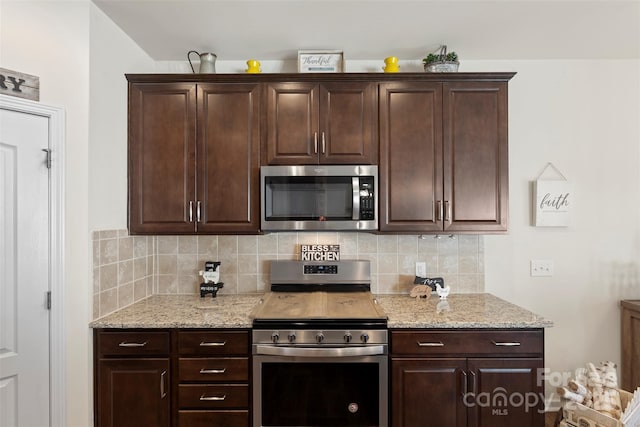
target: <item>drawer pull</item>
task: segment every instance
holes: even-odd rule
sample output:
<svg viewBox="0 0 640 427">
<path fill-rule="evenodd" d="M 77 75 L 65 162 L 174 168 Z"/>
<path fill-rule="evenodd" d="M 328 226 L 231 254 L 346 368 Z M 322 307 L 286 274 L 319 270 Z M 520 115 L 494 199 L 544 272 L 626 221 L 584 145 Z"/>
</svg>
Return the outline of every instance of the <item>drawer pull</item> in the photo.
<svg viewBox="0 0 640 427">
<path fill-rule="evenodd" d="M 226 341 L 220 342 L 206 342 L 204 341 L 199 344 L 202 347 L 211 347 L 222 346 L 226 345 Z"/>
<path fill-rule="evenodd" d="M 495 346 L 512 347 L 519 346 L 522 344 L 519 342 L 500 342 L 492 341 L 492 342 Z"/>
<path fill-rule="evenodd" d="M 140 343 L 132 342 L 128 342 L 124 341 L 119 344 L 120 347 L 142 347 L 146 346 L 147 342 L 147 341 Z"/>
<path fill-rule="evenodd" d="M 417 345 L 420 347 L 444 347 L 445 344 L 441 342 L 419 342 L 418 340 Z"/>
<path fill-rule="evenodd" d="M 201 375 L 202 374 L 223 374 L 226 372 L 226 368 L 218 369 L 204 369 L 204 368 L 199 371 Z"/>
<path fill-rule="evenodd" d="M 202 401 L 224 401 L 226 398 L 226 394 L 221 396 L 207 396 L 203 394 L 200 398 L 199 400 Z"/>
<path fill-rule="evenodd" d="M 160 398 L 163 399 L 167 396 L 166 390 L 165 387 L 165 379 L 167 371 L 166 370 L 162 372 L 160 378 Z"/>
</svg>

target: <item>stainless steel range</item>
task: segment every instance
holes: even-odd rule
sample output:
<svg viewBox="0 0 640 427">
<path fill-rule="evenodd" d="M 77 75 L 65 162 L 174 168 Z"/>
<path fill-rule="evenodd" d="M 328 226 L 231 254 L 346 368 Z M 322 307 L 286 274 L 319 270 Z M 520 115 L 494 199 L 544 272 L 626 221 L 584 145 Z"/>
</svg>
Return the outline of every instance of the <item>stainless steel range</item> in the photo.
<svg viewBox="0 0 640 427">
<path fill-rule="evenodd" d="M 388 351 L 387 317 L 370 292 L 370 262 L 353 260 L 333 262 L 273 261 L 271 265 L 271 292 L 266 295 L 253 313 L 253 427 L 296 426 L 369 426 L 388 427 L 387 399 Z"/>
</svg>

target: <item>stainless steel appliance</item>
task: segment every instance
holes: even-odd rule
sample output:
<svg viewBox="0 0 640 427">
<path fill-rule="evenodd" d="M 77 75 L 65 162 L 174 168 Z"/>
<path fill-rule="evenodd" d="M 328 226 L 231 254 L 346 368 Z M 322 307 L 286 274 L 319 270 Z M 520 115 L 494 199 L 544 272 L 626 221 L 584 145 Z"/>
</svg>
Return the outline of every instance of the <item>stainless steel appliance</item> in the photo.
<svg viewBox="0 0 640 427">
<path fill-rule="evenodd" d="M 387 317 L 370 292 L 370 261 L 309 262 L 295 261 L 273 261 L 271 265 L 271 290 L 252 313 L 253 321 L 252 341 L 253 363 L 253 427 L 293 426 L 298 427 L 349 426 L 388 427 L 388 350 Z"/>
<path fill-rule="evenodd" d="M 317 165 L 313 166 L 261 166 L 261 228 L 265 231 L 288 230 L 346 230 L 359 231 L 376 230 L 378 226 L 378 167 L 373 165 Z"/>
</svg>

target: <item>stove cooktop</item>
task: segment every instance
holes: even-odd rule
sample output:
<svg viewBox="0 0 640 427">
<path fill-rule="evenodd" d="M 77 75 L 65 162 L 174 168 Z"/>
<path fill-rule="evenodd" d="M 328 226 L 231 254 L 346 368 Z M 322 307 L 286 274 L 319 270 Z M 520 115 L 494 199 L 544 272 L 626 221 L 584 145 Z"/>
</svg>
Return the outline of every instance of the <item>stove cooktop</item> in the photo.
<svg viewBox="0 0 640 427">
<path fill-rule="evenodd" d="M 387 317 L 370 292 L 370 266 L 368 261 L 353 260 L 324 263 L 295 261 L 272 261 L 271 268 L 272 292 L 268 292 L 251 314 L 254 327 L 326 327 L 356 326 L 367 327 L 386 327 Z"/>
<path fill-rule="evenodd" d="M 269 322 L 304 322 L 308 323 L 331 322 L 367 323 L 376 322 L 382 322 L 386 324 L 387 317 L 370 292 L 269 292 L 261 301 L 251 314 L 255 324 Z"/>
</svg>

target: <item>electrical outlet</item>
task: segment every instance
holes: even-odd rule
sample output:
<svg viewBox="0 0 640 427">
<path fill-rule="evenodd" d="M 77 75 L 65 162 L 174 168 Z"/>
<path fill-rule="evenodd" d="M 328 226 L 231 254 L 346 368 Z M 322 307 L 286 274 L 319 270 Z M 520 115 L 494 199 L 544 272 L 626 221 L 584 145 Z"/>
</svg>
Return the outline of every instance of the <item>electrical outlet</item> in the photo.
<svg viewBox="0 0 640 427">
<path fill-rule="evenodd" d="M 421 277 L 426 277 L 426 262 L 416 262 L 415 271 L 415 275 Z"/>
<path fill-rule="evenodd" d="M 530 273 L 531 277 L 546 277 L 553 276 L 554 272 L 554 264 L 552 260 L 531 260 Z"/>
</svg>

